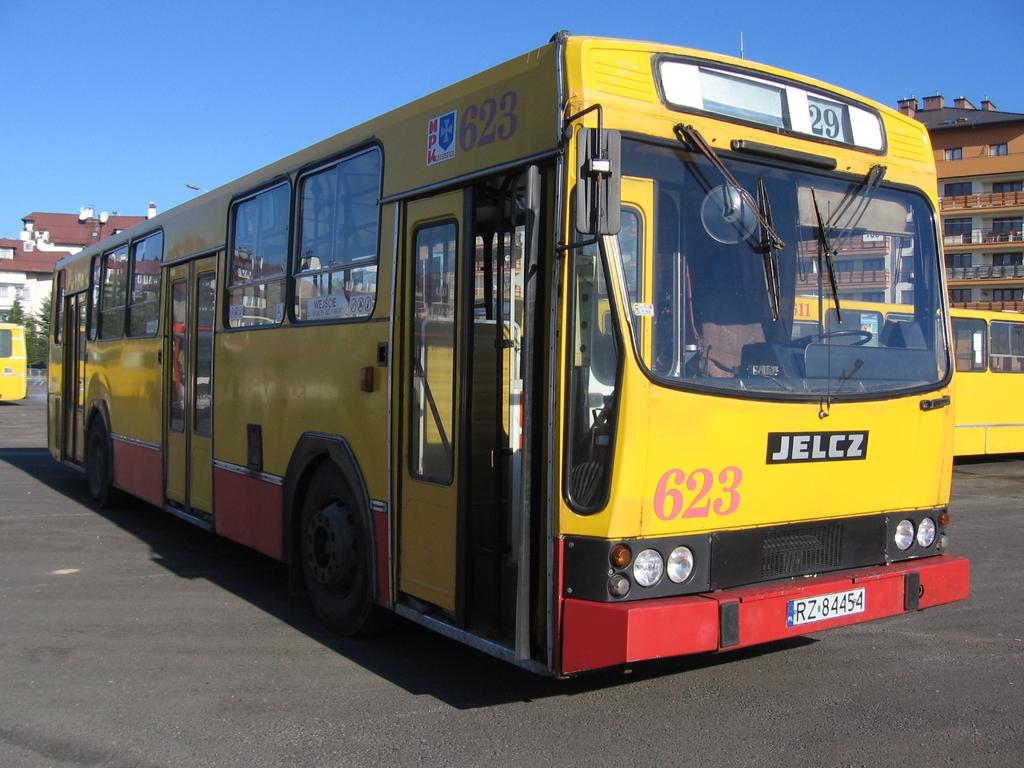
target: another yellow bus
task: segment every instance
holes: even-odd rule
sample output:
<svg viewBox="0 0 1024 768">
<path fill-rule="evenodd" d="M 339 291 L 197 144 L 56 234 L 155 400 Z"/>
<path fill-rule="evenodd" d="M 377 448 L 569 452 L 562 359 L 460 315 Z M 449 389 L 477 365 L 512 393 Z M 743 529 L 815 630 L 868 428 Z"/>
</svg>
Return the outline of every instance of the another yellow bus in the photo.
<svg viewBox="0 0 1024 768">
<path fill-rule="evenodd" d="M 1024 452 L 1024 328 L 1024 315 L 1019 313 L 973 310 L 955 308 L 951 310 L 956 380 L 954 454 L 958 456 L 1016 453 Z"/>
<path fill-rule="evenodd" d="M 27 384 L 26 351 L 23 326 L 0 322 L 0 401 L 11 401 L 24 399 L 27 395 Z"/>
<path fill-rule="evenodd" d="M 969 561 L 946 553 L 953 433 L 949 328 L 940 251 L 934 164 L 923 125 L 842 89 L 761 64 L 672 46 L 558 34 L 547 45 L 278 161 L 59 263 L 49 371 L 49 441 L 54 457 L 85 470 L 91 493 L 102 504 L 117 488 L 288 564 L 320 617 L 343 634 L 361 632 L 387 609 L 527 669 L 558 676 L 655 658 L 744 647 L 965 599 Z M 856 302 L 906 305 L 903 323 L 850 319 Z M 820 318 L 831 308 L 841 329 L 800 316 L 809 301 Z"/>
</svg>

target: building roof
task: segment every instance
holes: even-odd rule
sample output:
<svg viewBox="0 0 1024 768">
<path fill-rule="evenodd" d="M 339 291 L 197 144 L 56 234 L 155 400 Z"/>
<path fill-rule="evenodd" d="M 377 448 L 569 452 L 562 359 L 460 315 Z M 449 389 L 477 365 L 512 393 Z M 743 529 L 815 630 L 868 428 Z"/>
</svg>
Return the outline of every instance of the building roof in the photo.
<svg viewBox="0 0 1024 768">
<path fill-rule="evenodd" d="M 927 127 L 930 132 L 954 129 L 970 128 L 1018 122 L 1024 123 L 1024 114 L 990 110 L 950 108 L 944 108 L 918 110 L 913 116 Z"/>
<path fill-rule="evenodd" d="M 110 216 L 107 222 L 101 226 L 97 220 L 80 221 L 77 214 L 40 212 L 33 212 L 22 217 L 23 222 L 31 222 L 35 232 L 50 232 L 49 242 L 55 245 L 65 245 L 83 247 L 98 242 L 102 233 L 103 238 L 113 235 L 117 231 L 123 231 L 146 220 L 146 216 Z"/>
<path fill-rule="evenodd" d="M 0 238 L 0 248 L 15 248 L 14 259 L 0 259 L 0 271 L 7 272 L 41 273 L 52 274 L 57 261 L 69 255 L 70 251 L 43 251 L 36 248 L 26 251 L 24 241 L 14 239 Z"/>
</svg>

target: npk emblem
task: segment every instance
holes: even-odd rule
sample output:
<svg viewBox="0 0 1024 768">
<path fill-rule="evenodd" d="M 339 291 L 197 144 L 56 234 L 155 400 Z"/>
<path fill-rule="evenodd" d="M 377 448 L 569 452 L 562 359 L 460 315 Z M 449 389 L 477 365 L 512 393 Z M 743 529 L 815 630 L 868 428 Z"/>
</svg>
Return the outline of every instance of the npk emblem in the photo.
<svg viewBox="0 0 1024 768">
<path fill-rule="evenodd" d="M 861 460 L 867 459 L 868 431 L 853 432 L 768 433 L 767 464 Z"/>
</svg>

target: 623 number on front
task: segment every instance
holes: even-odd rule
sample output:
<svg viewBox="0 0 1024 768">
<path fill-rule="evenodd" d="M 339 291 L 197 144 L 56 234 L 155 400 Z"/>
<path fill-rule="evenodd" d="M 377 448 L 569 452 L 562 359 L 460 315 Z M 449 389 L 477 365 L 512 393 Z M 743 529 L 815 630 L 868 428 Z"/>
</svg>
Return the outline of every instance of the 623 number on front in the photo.
<svg viewBox="0 0 1024 768">
<path fill-rule="evenodd" d="M 697 468 L 688 473 L 680 469 L 670 469 L 663 474 L 658 484 L 654 498 L 654 512 L 661 520 L 670 521 L 677 517 L 688 518 L 708 517 L 711 512 L 720 516 L 730 515 L 739 508 L 741 501 L 739 490 L 743 477 L 742 469 L 735 466 L 727 466 L 715 475 L 709 468 Z"/>
</svg>

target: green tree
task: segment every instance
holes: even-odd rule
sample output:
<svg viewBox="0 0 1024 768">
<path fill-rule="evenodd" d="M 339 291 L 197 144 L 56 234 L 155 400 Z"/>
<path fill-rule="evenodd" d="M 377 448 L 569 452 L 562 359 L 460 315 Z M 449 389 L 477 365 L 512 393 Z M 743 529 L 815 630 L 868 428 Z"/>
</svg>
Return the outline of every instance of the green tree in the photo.
<svg viewBox="0 0 1024 768">
<path fill-rule="evenodd" d="M 16 292 L 11 308 L 7 314 L 6 322 L 18 325 L 25 325 L 25 314 L 21 302 L 20 297 Z"/>
</svg>

